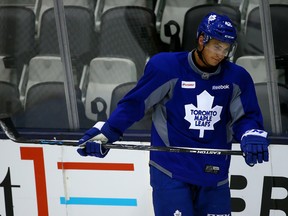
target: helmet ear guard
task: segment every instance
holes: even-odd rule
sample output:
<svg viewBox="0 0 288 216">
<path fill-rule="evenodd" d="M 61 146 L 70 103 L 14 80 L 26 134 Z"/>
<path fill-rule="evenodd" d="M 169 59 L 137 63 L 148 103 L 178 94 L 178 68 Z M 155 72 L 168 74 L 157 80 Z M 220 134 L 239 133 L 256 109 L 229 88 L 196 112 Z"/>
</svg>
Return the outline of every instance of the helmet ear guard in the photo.
<svg viewBox="0 0 288 216">
<path fill-rule="evenodd" d="M 211 39 L 213 39 L 211 37 L 203 32 L 203 33 L 200 34 L 203 35 L 203 42 L 205 46 L 209 41 Z"/>
<path fill-rule="evenodd" d="M 236 41 L 234 43 L 230 45 L 230 49 L 227 56 L 229 58 L 233 57 L 236 51 L 238 44 Z"/>
</svg>

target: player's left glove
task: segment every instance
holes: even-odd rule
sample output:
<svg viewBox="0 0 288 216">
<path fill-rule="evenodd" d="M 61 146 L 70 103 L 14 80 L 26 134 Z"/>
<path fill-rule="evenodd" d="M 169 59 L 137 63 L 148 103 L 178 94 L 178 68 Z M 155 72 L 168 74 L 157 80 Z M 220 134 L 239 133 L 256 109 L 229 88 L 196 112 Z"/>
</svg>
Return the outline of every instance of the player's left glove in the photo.
<svg viewBox="0 0 288 216">
<path fill-rule="evenodd" d="M 252 129 L 245 132 L 242 136 L 240 146 L 241 144 L 241 149 L 244 153 L 245 161 L 249 166 L 253 166 L 257 163 L 261 163 L 264 161 L 268 162 L 269 158 L 269 154 L 268 149 L 269 143 L 267 137 L 267 132 L 263 130 L 256 129 Z"/>
<path fill-rule="evenodd" d="M 82 156 L 93 156 L 101 158 L 103 158 L 108 154 L 109 150 L 103 147 L 102 144 L 109 143 L 111 143 L 119 139 L 120 135 L 120 134 L 111 128 L 108 124 L 109 123 L 101 122 L 97 122 L 92 128 L 86 131 L 83 137 L 79 140 L 79 144 L 80 148 L 77 149 L 77 152 Z"/>
</svg>

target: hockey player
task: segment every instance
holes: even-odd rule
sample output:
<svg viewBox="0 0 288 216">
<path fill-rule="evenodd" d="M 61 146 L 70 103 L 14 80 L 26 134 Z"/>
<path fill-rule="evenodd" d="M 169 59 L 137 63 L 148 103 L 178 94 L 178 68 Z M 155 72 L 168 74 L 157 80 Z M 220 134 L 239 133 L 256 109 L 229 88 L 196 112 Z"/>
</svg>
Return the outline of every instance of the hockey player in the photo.
<svg viewBox="0 0 288 216">
<path fill-rule="evenodd" d="M 175 146 L 199 148 L 231 149 L 231 143 L 233 138 L 240 143 L 246 163 L 251 166 L 268 160 L 268 148 L 267 133 L 263 129 L 263 119 L 257 101 L 253 82 L 248 72 L 244 69 L 227 60 L 235 52 L 237 35 L 231 21 L 227 16 L 209 13 L 202 21 L 198 28 L 197 35 L 198 46 L 190 52 L 166 53 L 160 53 L 151 58 L 146 66 L 144 74 L 135 87 L 119 102 L 118 106 L 106 122 L 98 122 L 79 139 L 79 144 L 86 143 L 86 147 L 77 150 L 80 155 L 87 156 L 105 157 L 109 150 L 101 147 L 101 143 L 111 143 L 118 140 L 125 130 L 135 122 L 140 120 L 148 109 L 153 109 L 151 135 L 151 145 L 158 146 Z M 186 216 L 231 215 L 230 194 L 228 175 L 230 156 L 164 152 L 152 151 L 150 155 L 150 183 L 153 189 L 153 202 L 155 216 Z M 97 141 L 88 141 L 92 138 Z"/>
</svg>

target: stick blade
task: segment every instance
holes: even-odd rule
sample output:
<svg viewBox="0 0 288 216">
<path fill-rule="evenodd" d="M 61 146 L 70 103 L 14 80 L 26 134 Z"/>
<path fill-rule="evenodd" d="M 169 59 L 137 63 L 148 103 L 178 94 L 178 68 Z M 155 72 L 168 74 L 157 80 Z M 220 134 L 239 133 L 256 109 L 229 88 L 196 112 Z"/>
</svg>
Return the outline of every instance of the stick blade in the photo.
<svg viewBox="0 0 288 216">
<path fill-rule="evenodd" d="M 8 138 L 15 142 L 16 142 L 16 141 L 20 136 L 17 131 L 13 123 L 11 118 L 9 117 L 5 118 L 0 118 L 0 125 L 3 131 Z"/>
</svg>

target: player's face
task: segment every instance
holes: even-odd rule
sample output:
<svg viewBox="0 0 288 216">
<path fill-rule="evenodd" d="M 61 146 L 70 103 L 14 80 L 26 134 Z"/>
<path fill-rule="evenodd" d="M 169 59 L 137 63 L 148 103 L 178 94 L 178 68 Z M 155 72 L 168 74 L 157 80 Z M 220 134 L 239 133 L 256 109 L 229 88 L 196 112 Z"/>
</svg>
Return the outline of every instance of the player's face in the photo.
<svg viewBox="0 0 288 216">
<path fill-rule="evenodd" d="M 212 66 L 217 66 L 224 58 L 228 56 L 230 48 L 230 45 L 227 43 L 222 42 L 215 39 L 210 39 L 209 41 L 204 47 L 202 54 L 208 64 Z"/>
</svg>

